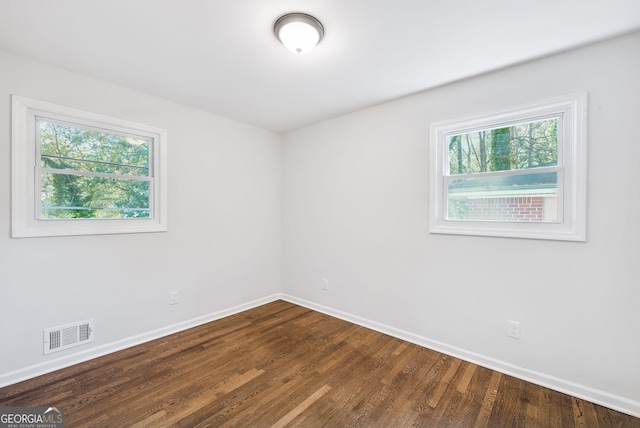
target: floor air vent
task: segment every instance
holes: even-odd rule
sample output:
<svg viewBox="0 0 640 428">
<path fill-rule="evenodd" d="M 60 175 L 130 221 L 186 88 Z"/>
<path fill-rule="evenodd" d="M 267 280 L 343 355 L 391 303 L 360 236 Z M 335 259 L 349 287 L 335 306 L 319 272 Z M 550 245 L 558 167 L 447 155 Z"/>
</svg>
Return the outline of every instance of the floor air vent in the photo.
<svg viewBox="0 0 640 428">
<path fill-rule="evenodd" d="M 52 328 L 44 329 L 44 354 L 48 354 L 91 342 L 93 341 L 93 320 L 89 320 Z"/>
</svg>

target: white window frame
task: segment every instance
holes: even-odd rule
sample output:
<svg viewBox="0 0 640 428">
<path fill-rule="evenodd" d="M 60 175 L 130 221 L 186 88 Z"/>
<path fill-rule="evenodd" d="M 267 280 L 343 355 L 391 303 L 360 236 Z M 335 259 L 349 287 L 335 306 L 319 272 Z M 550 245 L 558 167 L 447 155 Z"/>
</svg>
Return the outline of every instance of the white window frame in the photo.
<svg viewBox="0 0 640 428">
<path fill-rule="evenodd" d="M 121 119 L 102 115 L 21 96 L 12 95 L 12 238 L 33 237 L 132 233 L 153 232 L 162 232 L 167 230 L 167 146 L 167 135 L 166 130 Z M 41 118 L 64 122 L 107 132 L 144 137 L 151 140 L 150 161 L 150 218 L 115 219 L 55 219 L 39 220 L 39 215 L 41 203 L 39 145 L 37 139 L 36 121 Z"/>
<path fill-rule="evenodd" d="M 582 92 L 471 117 L 434 123 L 430 127 L 430 194 L 429 221 L 431 233 L 506 237 L 577 241 L 586 241 L 587 157 L 587 92 Z M 558 196 L 559 217 L 558 222 L 518 222 L 463 220 L 451 220 L 447 218 L 447 195 L 446 178 L 449 174 L 448 149 L 448 137 L 485 129 L 495 129 L 542 118 L 560 116 L 558 132 Z"/>
</svg>

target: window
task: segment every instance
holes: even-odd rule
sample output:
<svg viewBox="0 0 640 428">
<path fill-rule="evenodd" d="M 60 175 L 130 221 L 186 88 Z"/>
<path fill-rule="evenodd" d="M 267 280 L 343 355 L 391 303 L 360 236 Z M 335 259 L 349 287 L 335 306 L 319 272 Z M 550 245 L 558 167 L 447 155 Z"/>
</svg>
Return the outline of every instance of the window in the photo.
<svg viewBox="0 0 640 428">
<path fill-rule="evenodd" d="M 457 234 L 586 241 L 586 92 L 466 119 L 436 123 L 431 126 L 430 229 L 432 233 Z"/>
<path fill-rule="evenodd" d="M 166 231 L 166 130 L 69 108 L 23 97 L 13 96 L 12 139 L 12 237 L 23 237 L 123 233 Z"/>
</svg>

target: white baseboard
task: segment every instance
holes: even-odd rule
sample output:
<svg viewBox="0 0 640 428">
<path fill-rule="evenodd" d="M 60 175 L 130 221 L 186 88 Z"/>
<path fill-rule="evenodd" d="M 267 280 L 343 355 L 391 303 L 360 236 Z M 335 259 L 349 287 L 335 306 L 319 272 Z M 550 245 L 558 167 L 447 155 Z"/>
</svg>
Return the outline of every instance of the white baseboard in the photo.
<svg viewBox="0 0 640 428">
<path fill-rule="evenodd" d="M 145 333 L 100 346 L 81 351 L 48 361 L 33 365 L 0 375 L 0 388 L 77 364 L 115 352 L 141 344 L 216 320 L 254 308 L 282 298 L 281 294 L 275 294 L 240 305 L 182 322 Z"/>
<path fill-rule="evenodd" d="M 640 417 L 640 402 L 559 378 L 543 373 L 519 367 L 509 363 L 469 351 L 373 321 L 285 294 L 281 294 L 281 299 L 376 331 L 470 362 L 550 389 L 577 397 L 636 417 Z"/>
</svg>

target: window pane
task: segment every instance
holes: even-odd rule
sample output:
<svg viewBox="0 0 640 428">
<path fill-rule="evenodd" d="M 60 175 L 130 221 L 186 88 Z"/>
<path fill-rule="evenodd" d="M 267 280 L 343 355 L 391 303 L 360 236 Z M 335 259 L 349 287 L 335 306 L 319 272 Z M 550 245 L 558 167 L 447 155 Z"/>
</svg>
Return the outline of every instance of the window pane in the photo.
<svg viewBox="0 0 640 428">
<path fill-rule="evenodd" d="M 150 185 L 148 181 L 142 180 L 133 180 L 51 173 L 43 173 L 41 182 L 42 190 L 41 208 L 42 214 L 41 219 L 82 218 L 114 219 L 125 218 L 149 218 Z"/>
<path fill-rule="evenodd" d="M 448 137 L 448 151 L 449 173 L 451 175 L 523 169 L 545 166 L 557 165 L 558 143 L 557 136 L 558 118 L 553 118 L 525 123 L 503 128 L 487 129 Z"/>
<path fill-rule="evenodd" d="M 448 196 L 448 220 L 466 220 L 516 222 L 558 222 L 557 197 L 557 172 L 467 178 L 458 178 L 450 179 L 447 184 Z"/>
<path fill-rule="evenodd" d="M 149 176 L 149 156 L 150 140 L 145 138 L 129 138 L 119 135 L 88 130 L 69 125 L 43 121 L 39 121 L 40 136 L 41 166 L 45 168 L 66 169 L 104 173 L 143 176 Z"/>
</svg>

